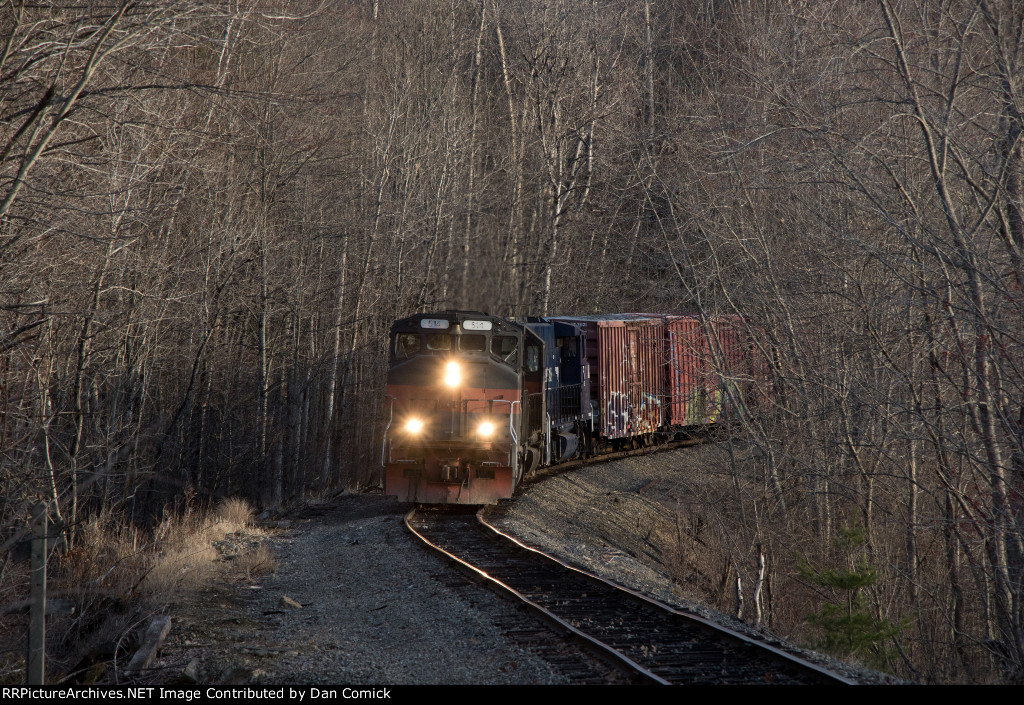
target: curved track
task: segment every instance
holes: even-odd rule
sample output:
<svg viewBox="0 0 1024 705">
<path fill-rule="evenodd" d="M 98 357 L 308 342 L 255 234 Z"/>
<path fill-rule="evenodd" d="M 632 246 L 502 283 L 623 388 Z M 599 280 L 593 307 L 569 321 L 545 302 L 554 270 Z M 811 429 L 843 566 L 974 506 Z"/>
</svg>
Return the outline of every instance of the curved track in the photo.
<svg viewBox="0 0 1024 705">
<path fill-rule="evenodd" d="M 558 631 L 572 638 L 589 652 L 646 682 L 669 684 L 853 684 L 848 680 L 787 653 L 693 615 L 672 608 L 564 564 L 499 532 L 476 515 L 438 510 L 413 509 L 405 517 L 406 526 L 432 548 L 443 553 L 502 592 L 522 601 Z"/>
<path fill-rule="evenodd" d="M 589 456 L 556 463 L 538 468 L 526 474 L 524 482 L 529 483 L 556 474 L 588 465 L 663 452 L 700 444 L 714 437 L 713 435 L 718 429 L 709 427 L 691 431 L 687 434 L 681 432 L 680 437 L 661 441 L 640 438 L 634 439 L 639 443 L 635 447 L 616 450 L 606 447 Z M 522 484 L 515 491 L 519 492 Z"/>
</svg>

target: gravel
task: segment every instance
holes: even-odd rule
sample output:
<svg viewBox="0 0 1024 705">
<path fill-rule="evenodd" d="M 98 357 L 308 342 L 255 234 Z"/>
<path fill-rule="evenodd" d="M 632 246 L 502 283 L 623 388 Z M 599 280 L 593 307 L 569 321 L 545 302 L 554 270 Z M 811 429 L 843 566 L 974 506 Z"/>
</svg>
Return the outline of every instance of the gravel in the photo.
<svg viewBox="0 0 1024 705">
<path fill-rule="evenodd" d="M 543 659 L 541 649 L 519 644 L 506 632 L 527 618 L 509 602 L 456 574 L 452 566 L 418 544 L 401 522 L 408 507 L 378 493 L 346 494 L 276 524 L 266 541 L 280 562 L 275 572 L 241 584 L 218 584 L 171 605 L 172 633 L 147 681 L 163 683 L 400 685 L 409 684 L 566 684 L 566 678 Z M 757 630 L 707 607 L 713 590 L 708 577 L 685 561 L 672 562 L 678 525 L 668 521 L 666 508 L 700 500 L 686 478 L 726 464 L 721 447 L 705 445 L 594 465 L 551 475 L 528 485 L 519 497 L 488 512 L 493 522 L 519 538 L 594 573 L 800 654 L 863 683 L 891 683 L 892 678 L 793 648 L 767 632 Z"/>
<path fill-rule="evenodd" d="M 172 606 L 173 633 L 151 678 L 162 683 L 197 681 L 203 683 L 246 684 L 562 684 L 566 680 L 531 651 L 509 643 L 497 625 L 517 619 L 517 610 L 498 596 L 467 582 L 464 592 L 450 588 L 452 567 L 415 543 L 401 522 L 406 507 L 379 494 L 346 495 L 328 505 L 309 509 L 286 530 L 279 530 L 267 541 L 280 561 L 275 573 L 241 585 L 220 585 Z"/>
</svg>

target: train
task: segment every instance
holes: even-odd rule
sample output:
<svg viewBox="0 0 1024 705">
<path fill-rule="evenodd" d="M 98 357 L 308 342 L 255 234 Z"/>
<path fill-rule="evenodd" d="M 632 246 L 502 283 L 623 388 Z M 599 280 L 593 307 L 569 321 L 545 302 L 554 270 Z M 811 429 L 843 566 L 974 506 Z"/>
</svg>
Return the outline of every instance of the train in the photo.
<svg viewBox="0 0 1024 705">
<path fill-rule="evenodd" d="M 766 369 L 754 326 L 739 315 L 704 317 L 670 314 L 627 313 L 602 315 L 505 318 L 477 311 L 449 310 L 411 315 L 392 324 L 385 402 L 387 421 L 381 454 L 385 493 L 411 503 L 483 505 L 510 498 L 524 477 L 541 468 L 613 451 L 658 444 L 751 412 L 765 392 Z"/>
</svg>

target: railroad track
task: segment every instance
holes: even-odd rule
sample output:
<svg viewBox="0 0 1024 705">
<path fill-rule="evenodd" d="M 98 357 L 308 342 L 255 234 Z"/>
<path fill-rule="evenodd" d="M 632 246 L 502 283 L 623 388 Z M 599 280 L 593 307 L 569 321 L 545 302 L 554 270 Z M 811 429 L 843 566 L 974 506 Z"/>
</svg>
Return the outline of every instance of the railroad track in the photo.
<svg viewBox="0 0 1024 705">
<path fill-rule="evenodd" d="M 667 684 L 850 684 L 854 682 L 785 652 L 691 614 L 682 612 L 572 567 L 519 542 L 486 523 L 475 514 L 434 509 L 414 509 L 405 516 L 406 527 L 433 549 L 447 556 L 491 587 L 524 603 L 554 630 L 574 640 L 588 652 L 640 681 Z"/>
<path fill-rule="evenodd" d="M 716 437 L 715 433 L 719 430 L 712 427 L 705 427 L 675 439 L 639 445 L 633 448 L 628 448 L 620 450 L 612 450 L 608 448 L 588 457 L 546 466 L 536 469 L 524 477 L 524 483 L 528 484 L 535 481 L 543 480 L 550 476 L 561 474 L 567 471 L 590 465 L 633 457 L 649 455 L 698 445 Z"/>
</svg>

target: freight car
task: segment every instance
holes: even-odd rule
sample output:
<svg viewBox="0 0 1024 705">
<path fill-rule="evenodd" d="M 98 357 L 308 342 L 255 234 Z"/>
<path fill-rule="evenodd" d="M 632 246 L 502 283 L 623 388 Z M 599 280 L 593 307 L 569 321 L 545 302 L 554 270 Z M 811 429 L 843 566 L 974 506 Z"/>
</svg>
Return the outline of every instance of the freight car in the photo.
<svg viewBox="0 0 1024 705">
<path fill-rule="evenodd" d="M 606 450 L 649 445 L 734 416 L 751 398 L 765 376 L 747 325 L 739 315 L 704 320 L 686 315 L 638 314 L 507 319 L 480 312 L 452 310 L 400 319 L 392 326 L 386 400 L 388 413 L 382 453 L 386 493 L 403 501 L 438 504 L 488 504 L 510 497 L 523 476 L 536 468 L 587 457 Z"/>
</svg>

